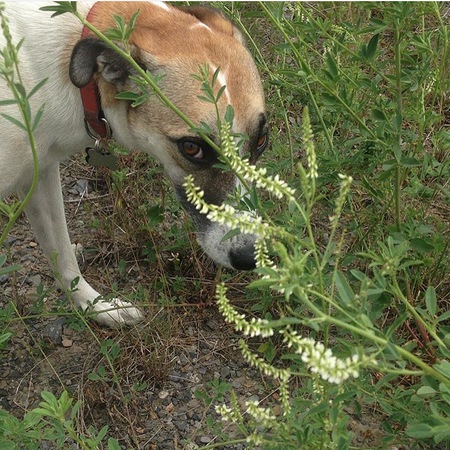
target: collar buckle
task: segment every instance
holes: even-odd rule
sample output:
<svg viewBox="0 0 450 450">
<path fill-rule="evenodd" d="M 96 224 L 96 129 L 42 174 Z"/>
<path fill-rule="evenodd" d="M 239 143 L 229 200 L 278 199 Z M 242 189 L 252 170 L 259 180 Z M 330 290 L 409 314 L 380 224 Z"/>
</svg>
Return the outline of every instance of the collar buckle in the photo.
<svg viewBox="0 0 450 450">
<path fill-rule="evenodd" d="M 92 128 L 90 124 L 89 119 L 85 117 L 84 120 L 85 129 L 88 135 L 95 141 L 106 141 L 111 139 L 112 137 L 112 130 L 109 123 L 106 118 L 97 119 L 102 123 L 102 125 L 106 131 L 105 133 L 99 133 Z"/>
</svg>

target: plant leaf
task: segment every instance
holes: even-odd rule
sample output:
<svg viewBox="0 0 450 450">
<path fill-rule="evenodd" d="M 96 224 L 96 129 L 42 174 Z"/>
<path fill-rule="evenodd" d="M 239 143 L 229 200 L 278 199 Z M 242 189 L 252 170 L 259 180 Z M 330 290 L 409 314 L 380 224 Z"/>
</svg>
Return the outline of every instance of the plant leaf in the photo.
<svg viewBox="0 0 450 450">
<path fill-rule="evenodd" d="M 44 6 L 40 8 L 38 8 L 42 11 L 47 11 L 54 12 L 51 17 L 55 17 L 62 14 L 69 12 L 71 13 L 75 13 L 77 9 L 77 2 L 60 1 L 56 1 L 57 5 L 53 6 Z"/>
<path fill-rule="evenodd" d="M 428 286 L 428 287 L 425 294 L 425 300 L 428 312 L 429 312 L 431 316 L 435 316 L 437 312 L 437 301 L 436 294 L 435 290 L 433 286 Z"/>
<path fill-rule="evenodd" d="M 421 163 L 416 158 L 410 157 L 401 157 L 400 162 L 401 165 L 405 167 L 416 167 L 421 166 Z"/>
<path fill-rule="evenodd" d="M 432 251 L 436 248 L 433 245 L 427 242 L 424 239 L 420 238 L 414 238 L 410 240 L 410 244 L 412 249 L 421 253 L 427 253 Z"/>
<path fill-rule="evenodd" d="M 13 117 L 3 113 L 2 112 L 1 116 L 15 125 L 24 131 L 27 131 L 25 126 L 17 119 Z"/>
<path fill-rule="evenodd" d="M 223 237 L 220 242 L 223 242 L 236 236 L 240 234 L 241 234 L 241 232 L 239 228 L 234 228 L 236 229 L 232 229 L 226 233 Z"/>
<path fill-rule="evenodd" d="M 48 78 L 49 77 L 45 78 L 36 84 L 31 90 L 27 96 L 27 99 L 30 99 L 43 85 L 47 82 Z"/>
<path fill-rule="evenodd" d="M 377 47 L 378 42 L 379 34 L 375 34 L 370 40 L 367 46 L 366 53 L 366 55 L 368 59 L 372 59 L 375 55 Z"/>
<path fill-rule="evenodd" d="M 432 437 L 434 433 L 433 434 L 432 428 L 430 425 L 423 423 L 414 423 L 410 425 L 409 425 L 405 432 L 408 436 L 415 438 L 423 439 L 425 438 Z"/>
<path fill-rule="evenodd" d="M 347 280 L 345 276 L 340 270 L 336 272 L 335 280 L 336 286 L 339 296 L 345 305 L 350 305 L 353 300 L 355 295 Z"/>
<path fill-rule="evenodd" d="M 39 109 L 34 118 L 32 127 L 32 131 L 34 132 L 39 123 L 44 111 L 44 108 L 45 104 L 43 104 Z"/>
<path fill-rule="evenodd" d="M 17 101 L 13 99 L 9 100 L 0 100 L 0 106 L 5 106 L 15 104 L 17 104 Z"/>
<path fill-rule="evenodd" d="M 8 332 L 1 334 L 0 337 L 0 344 L 1 344 L 9 340 L 9 339 L 12 335 L 12 333 Z"/>
<path fill-rule="evenodd" d="M 121 450 L 122 448 L 119 444 L 117 440 L 113 438 L 109 438 L 108 441 L 108 450 Z"/>
<path fill-rule="evenodd" d="M 430 397 L 435 395 L 437 391 L 433 388 L 430 386 L 422 386 L 417 390 L 416 394 L 420 397 Z"/>
<path fill-rule="evenodd" d="M 334 59 L 330 53 L 331 52 L 327 52 L 325 57 L 328 68 L 328 70 L 331 76 L 332 80 L 336 80 L 338 78 L 339 70 L 338 72 L 338 67 Z"/>
</svg>

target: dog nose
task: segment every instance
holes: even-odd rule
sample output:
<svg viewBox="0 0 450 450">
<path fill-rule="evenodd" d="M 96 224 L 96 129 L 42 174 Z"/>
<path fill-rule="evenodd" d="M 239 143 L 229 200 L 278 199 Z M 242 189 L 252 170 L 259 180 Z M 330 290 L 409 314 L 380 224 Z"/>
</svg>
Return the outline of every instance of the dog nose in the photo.
<svg viewBox="0 0 450 450">
<path fill-rule="evenodd" d="M 255 254 L 255 249 L 253 245 L 249 245 L 245 247 L 237 249 L 231 249 L 229 253 L 229 257 L 232 267 L 237 270 L 251 270 L 256 267 Z"/>
</svg>

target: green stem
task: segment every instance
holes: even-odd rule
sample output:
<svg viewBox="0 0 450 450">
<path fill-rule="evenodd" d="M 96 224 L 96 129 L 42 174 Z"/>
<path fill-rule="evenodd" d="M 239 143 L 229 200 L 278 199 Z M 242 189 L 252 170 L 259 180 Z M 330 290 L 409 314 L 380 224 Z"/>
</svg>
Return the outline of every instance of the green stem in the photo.
<svg viewBox="0 0 450 450">
<path fill-rule="evenodd" d="M 395 213 L 395 223 L 397 231 L 400 231 L 401 227 L 400 207 L 401 197 L 401 167 L 400 163 L 401 159 L 401 135 L 403 115 L 402 106 L 401 70 L 401 54 L 400 43 L 401 39 L 400 32 L 400 25 L 396 18 L 394 21 L 394 41 L 395 63 L 395 76 L 396 98 L 397 106 L 396 129 L 397 140 L 396 145 L 397 149 L 394 148 L 394 154 L 396 162 L 395 173 L 394 191 Z"/>
<path fill-rule="evenodd" d="M 86 444 L 84 439 L 80 437 L 78 433 L 76 431 L 72 426 L 67 426 L 65 422 L 66 422 L 64 418 L 59 418 L 60 421 L 63 427 L 66 428 L 67 432 L 68 432 L 70 437 L 84 450 L 91 450 L 91 447 Z"/>
<path fill-rule="evenodd" d="M 323 130 L 330 149 L 334 155 L 334 146 L 332 138 L 323 118 L 323 116 L 320 110 L 314 95 L 311 88 L 310 83 L 308 79 L 306 79 L 306 85 L 308 92 L 309 96 L 313 106 Z"/>
<path fill-rule="evenodd" d="M 331 317 L 323 312 L 308 299 L 303 297 L 303 301 L 313 313 L 324 321 L 351 332 L 366 338 L 375 343 L 383 347 L 390 345 L 405 359 L 409 361 L 421 369 L 426 374 L 445 384 L 446 386 L 450 387 L 450 379 L 433 368 L 424 362 L 419 358 L 410 352 L 397 345 L 390 342 L 386 339 L 376 335 L 374 331 L 361 328 L 359 326 L 355 326 L 345 322 L 335 317 Z"/>
<path fill-rule="evenodd" d="M 10 231 L 30 200 L 36 188 L 39 174 L 39 168 L 36 144 L 32 127 L 30 120 L 31 119 L 27 113 L 28 98 L 22 98 L 22 96 L 14 85 L 14 79 L 7 77 L 6 81 L 17 103 L 25 126 L 28 139 L 30 144 L 33 160 L 33 177 L 31 186 L 26 195 L 12 215 L 8 217 L 8 222 L 6 225 L 0 238 L 0 245 L 4 242 Z M 17 74 L 19 74 L 19 67 L 16 65 Z"/>
<path fill-rule="evenodd" d="M 448 24 L 443 21 L 440 9 L 439 8 L 439 2 L 433 2 L 433 9 L 439 24 L 438 29 L 442 36 L 442 41 L 443 49 L 440 53 L 441 57 L 441 63 L 439 68 L 439 72 L 436 76 L 436 81 L 434 89 L 432 104 L 434 105 L 438 96 L 441 91 L 445 92 L 440 82 L 448 83 L 449 71 L 448 65 L 449 53 L 449 28 Z M 441 95 L 441 100 L 439 103 L 439 114 L 443 116 L 443 102 L 446 95 Z"/>
</svg>

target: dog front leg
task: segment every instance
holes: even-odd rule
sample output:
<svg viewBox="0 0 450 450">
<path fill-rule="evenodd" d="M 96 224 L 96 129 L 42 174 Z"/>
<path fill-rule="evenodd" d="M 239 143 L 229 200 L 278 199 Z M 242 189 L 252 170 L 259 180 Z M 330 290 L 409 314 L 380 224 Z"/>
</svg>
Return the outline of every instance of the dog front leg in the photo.
<svg viewBox="0 0 450 450">
<path fill-rule="evenodd" d="M 114 299 L 107 301 L 85 281 L 80 272 L 75 254 L 72 248 L 65 218 L 58 163 L 54 163 L 48 168 L 41 170 L 36 190 L 26 208 L 26 213 L 31 224 L 35 235 L 46 256 L 53 265 L 57 280 L 61 288 L 66 292 L 70 291 L 73 281 L 78 279 L 75 289 L 71 294 L 73 300 L 76 306 L 97 313 L 93 316 L 97 322 L 113 327 L 122 324 L 132 324 L 138 322 L 142 317 L 140 311 L 129 303 Z"/>
</svg>

